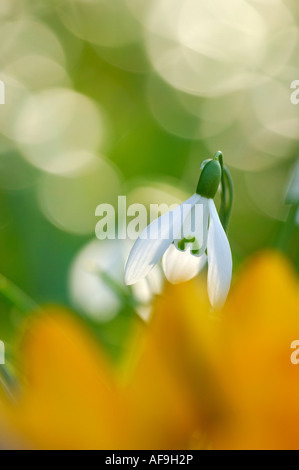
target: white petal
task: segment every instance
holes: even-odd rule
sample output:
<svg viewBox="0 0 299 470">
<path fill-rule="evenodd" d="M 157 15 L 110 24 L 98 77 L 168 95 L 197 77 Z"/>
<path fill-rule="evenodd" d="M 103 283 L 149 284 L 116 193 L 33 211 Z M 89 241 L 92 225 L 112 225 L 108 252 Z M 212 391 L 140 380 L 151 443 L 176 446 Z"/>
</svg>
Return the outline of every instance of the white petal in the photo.
<svg viewBox="0 0 299 470">
<path fill-rule="evenodd" d="M 203 205 L 203 225 L 201 226 L 197 225 L 195 231 L 195 236 L 198 241 L 202 240 L 202 245 L 201 245 L 199 254 L 195 256 L 201 257 L 205 252 L 207 248 L 208 229 L 209 215 L 208 199 L 201 197 L 198 203 Z"/>
<path fill-rule="evenodd" d="M 232 275 L 232 258 L 230 246 L 225 232 L 222 226 L 213 200 L 209 199 L 210 223 L 208 234 L 207 251 L 208 249 L 208 292 L 210 301 L 213 307 L 218 309 L 224 305 L 230 288 Z"/>
<path fill-rule="evenodd" d="M 125 269 L 125 281 L 127 285 L 132 285 L 145 277 L 157 263 L 160 260 L 167 249 L 172 244 L 174 237 L 174 233 L 178 233 L 182 224 L 183 208 L 186 204 L 192 207 L 198 199 L 198 195 L 195 194 L 181 205 L 157 219 L 145 229 L 135 243 L 130 253 Z"/>
<path fill-rule="evenodd" d="M 146 323 L 147 323 L 150 321 L 153 310 L 153 306 L 151 305 L 141 305 L 136 307 L 136 311 L 140 318 Z"/>
<path fill-rule="evenodd" d="M 147 323 L 150 319 L 153 308 L 152 302 L 155 295 L 159 295 L 162 293 L 164 281 L 165 279 L 163 275 L 161 267 L 158 265 L 156 265 L 145 278 L 138 282 L 132 286 L 133 293 L 135 298 L 142 303 L 136 307 L 136 311 L 141 318 Z"/>
<path fill-rule="evenodd" d="M 162 293 L 163 287 L 164 278 L 161 267 L 158 265 L 156 265 L 145 278 L 136 283 L 132 287 L 133 293 L 135 298 L 139 301 L 144 304 L 151 302 L 154 296 Z"/>
<path fill-rule="evenodd" d="M 208 203 L 208 199 L 198 196 L 198 199 L 191 209 L 187 214 L 184 219 L 182 230 L 180 230 L 180 233 L 176 235 L 174 242 L 177 249 L 182 238 L 186 238 L 186 239 L 196 237 L 197 247 L 199 243 L 199 253 L 193 256 L 201 257 L 205 253 L 207 246 L 208 225 L 209 213 Z M 187 247 L 191 249 L 196 247 L 194 246 L 191 242 Z"/>
<path fill-rule="evenodd" d="M 166 277 L 169 282 L 173 284 L 177 284 L 183 282 L 185 282 L 195 277 L 201 270 L 205 266 L 207 258 L 205 254 L 200 257 L 196 257 L 191 254 L 190 249 L 184 252 L 180 251 L 172 244 L 165 253 L 162 261 L 163 265 L 163 269 Z"/>
</svg>

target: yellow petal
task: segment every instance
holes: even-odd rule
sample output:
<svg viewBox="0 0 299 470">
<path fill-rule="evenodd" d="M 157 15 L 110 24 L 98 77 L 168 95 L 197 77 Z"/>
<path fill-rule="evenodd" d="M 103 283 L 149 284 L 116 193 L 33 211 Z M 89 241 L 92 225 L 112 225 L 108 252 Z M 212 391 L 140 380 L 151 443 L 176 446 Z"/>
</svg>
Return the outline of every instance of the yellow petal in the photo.
<svg viewBox="0 0 299 470">
<path fill-rule="evenodd" d="M 191 430 L 193 421 L 194 433 L 200 436 L 199 441 L 204 436 L 210 420 L 219 413 L 217 383 L 213 374 L 213 355 L 215 320 L 211 318 L 211 309 L 203 280 L 193 281 L 188 283 L 176 286 L 169 285 L 163 295 L 157 302 L 155 312 L 149 330 L 144 354 L 145 358 L 141 357 L 139 368 L 147 373 L 146 361 L 153 360 L 153 350 L 157 357 L 156 362 L 160 361 L 160 369 L 165 371 L 168 376 L 172 377 L 172 388 L 176 386 L 178 390 L 172 390 L 172 397 L 179 392 L 185 394 L 185 417 L 190 416 L 189 421 L 185 419 L 185 426 L 188 422 Z M 166 405 L 170 398 L 165 394 Z M 158 369 L 155 365 L 153 373 Z M 145 380 L 140 379 L 140 384 Z M 179 427 L 176 425 L 176 433 Z M 189 411 L 186 404 L 190 406 Z"/>
<path fill-rule="evenodd" d="M 123 412 L 124 407 L 115 385 L 110 376 L 104 356 L 86 333 L 83 326 L 72 318 L 65 310 L 55 307 L 30 325 L 22 346 L 20 368 L 23 372 L 22 386 L 15 405 L 10 407 L 6 416 L 10 424 L 30 447 L 46 449 L 61 449 L 115 448 L 119 443 L 125 430 Z"/>
<path fill-rule="evenodd" d="M 75 320 L 68 311 L 54 307 L 30 324 L 22 345 L 20 369 L 23 374 L 21 390 L 15 404 L 2 409 L 2 419 L 21 441 L 24 447 L 43 449 L 179 449 L 191 446 L 193 432 L 196 428 L 196 420 L 185 383 L 179 381 L 174 367 L 169 368 L 153 338 L 151 328 L 139 334 L 143 346 L 139 346 L 130 377 L 122 385 L 113 377 L 112 368 L 104 354 L 86 331 L 83 325 Z"/>
<path fill-rule="evenodd" d="M 294 366 L 290 361 L 291 351 L 290 346 L 293 340 L 299 339 L 299 287 L 298 280 L 290 264 L 280 255 L 273 253 L 266 253 L 254 258 L 245 269 L 230 298 L 223 313 L 223 323 L 218 335 L 218 375 L 221 379 L 221 387 L 229 404 L 230 422 L 223 428 L 218 428 L 214 445 L 219 448 L 284 449 L 299 447 L 297 427 L 299 416 L 298 392 L 299 388 L 299 366 Z"/>
</svg>

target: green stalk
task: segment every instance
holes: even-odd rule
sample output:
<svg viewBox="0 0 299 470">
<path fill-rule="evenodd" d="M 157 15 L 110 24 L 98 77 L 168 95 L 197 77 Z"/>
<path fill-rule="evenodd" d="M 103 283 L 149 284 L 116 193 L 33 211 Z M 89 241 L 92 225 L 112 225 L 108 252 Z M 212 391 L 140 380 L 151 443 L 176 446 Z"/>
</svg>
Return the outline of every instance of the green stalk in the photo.
<svg viewBox="0 0 299 470">
<path fill-rule="evenodd" d="M 10 401 L 14 401 L 14 395 L 13 391 L 15 388 L 15 382 L 8 370 L 6 366 L 7 365 L 0 365 L 0 385 L 4 391 L 7 397 Z"/>
<path fill-rule="evenodd" d="M 294 228 L 296 225 L 296 218 L 297 212 L 299 209 L 299 204 L 293 204 L 290 209 L 288 217 L 286 221 L 283 225 L 281 232 L 280 232 L 276 246 L 282 252 L 287 254 L 289 251 L 289 242 L 293 232 Z"/>
<path fill-rule="evenodd" d="M 96 273 L 113 293 L 116 295 L 121 302 L 134 308 L 135 308 L 141 305 L 141 303 L 136 300 L 129 289 L 127 290 L 123 289 L 109 274 L 100 270 L 97 270 Z"/>
<path fill-rule="evenodd" d="M 226 208 L 224 223 L 224 228 L 226 232 L 228 226 L 231 215 L 233 204 L 234 193 L 234 189 L 232 179 L 230 174 L 226 166 L 223 167 L 224 174 L 224 178 L 227 184 L 229 196 L 229 199 Z"/>
<path fill-rule="evenodd" d="M 10 281 L 4 276 L 0 274 L 0 295 L 21 312 L 27 315 L 33 311 L 37 311 L 39 307 L 33 300 L 18 287 L 14 283 Z M 14 399 L 15 382 L 13 378 L 8 369 L 7 364 L 2 364 L 4 365 L 0 365 L 0 385 L 3 390 L 9 399 L 12 400 Z M 7 350 L 6 353 L 7 356 Z"/>
<path fill-rule="evenodd" d="M 222 172 L 221 181 L 221 203 L 219 215 L 224 229 L 226 232 L 227 230 L 231 214 L 233 203 L 234 191 L 232 179 L 228 169 L 224 164 L 223 160 L 223 156 L 221 152 L 217 152 L 217 153 L 221 167 Z"/>
<path fill-rule="evenodd" d="M 28 313 L 39 308 L 37 304 L 26 294 L 18 287 L 13 283 L 7 279 L 7 278 L 0 274 L 0 294 L 13 305 L 16 307 L 22 312 L 27 314 Z"/>
</svg>

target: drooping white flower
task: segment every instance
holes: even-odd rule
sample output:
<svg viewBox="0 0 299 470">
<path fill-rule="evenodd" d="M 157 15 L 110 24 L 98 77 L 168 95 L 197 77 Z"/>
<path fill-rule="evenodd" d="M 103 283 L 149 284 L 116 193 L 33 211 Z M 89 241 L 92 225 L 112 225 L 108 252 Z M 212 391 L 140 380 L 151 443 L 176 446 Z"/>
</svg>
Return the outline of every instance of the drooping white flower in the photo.
<svg viewBox="0 0 299 470">
<path fill-rule="evenodd" d="M 171 282 L 175 283 L 187 281 L 196 276 L 208 259 L 208 291 L 210 302 L 214 308 L 221 308 L 226 300 L 230 287 L 232 275 L 232 257 L 229 242 L 220 220 L 213 200 L 218 189 L 221 179 L 221 167 L 218 161 L 214 159 L 206 164 L 201 174 L 196 194 L 175 209 L 165 214 L 150 224 L 142 233 L 131 250 L 125 269 L 125 282 L 129 285 L 136 283 L 147 275 L 163 256 L 163 266 L 166 277 Z"/>
</svg>

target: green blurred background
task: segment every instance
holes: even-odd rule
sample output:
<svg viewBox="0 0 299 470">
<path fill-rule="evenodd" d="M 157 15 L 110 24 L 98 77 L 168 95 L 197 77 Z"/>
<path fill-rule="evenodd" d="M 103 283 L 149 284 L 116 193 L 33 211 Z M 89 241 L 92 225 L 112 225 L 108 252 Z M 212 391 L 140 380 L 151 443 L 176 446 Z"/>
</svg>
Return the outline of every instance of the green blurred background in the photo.
<svg viewBox="0 0 299 470">
<path fill-rule="evenodd" d="M 116 204 L 118 195 L 127 195 L 130 203 L 179 202 L 194 192 L 202 161 L 221 149 L 232 174 L 235 186 L 235 203 L 229 233 L 236 271 L 243 261 L 253 253 L 264 248 L 278 246 L 290 208 L 285 201 L 298 153 L 299 125 L 299 107 L 291 103 L 291 82 L 299 78 L 299 10 L 296 1 L 190 0 L 0 0 L 0 78 L 5 84 L 6 104 L 0 107 L 0 219 L 1 273 L 16 284 L 38 303 L 57 303 L 66 305 L 91 320 L 103 342 L 117 355 L 128 324 L 128 309 L 94 273 L 88 271 L 88 261 L 97 259 L 99 269 L 106 270 L 121 284 L 123 263 L 128 249 L 117 242 L 106 244 L 95 240 L 95 207 L 103 202 Z M 0 297 L 0 339 L 12 345 L 24 316 Z M 299 269 L 298 228 L 287 242 L 287 253 Z M 142 299 L 146 293 L 135 292 Z M 298 188 L 299 178 L 293 184 Z"/>
</svg>

